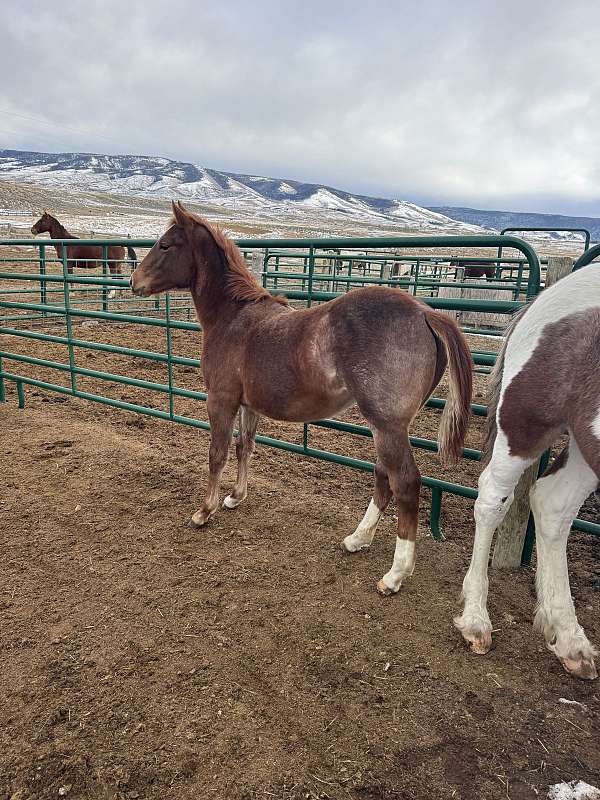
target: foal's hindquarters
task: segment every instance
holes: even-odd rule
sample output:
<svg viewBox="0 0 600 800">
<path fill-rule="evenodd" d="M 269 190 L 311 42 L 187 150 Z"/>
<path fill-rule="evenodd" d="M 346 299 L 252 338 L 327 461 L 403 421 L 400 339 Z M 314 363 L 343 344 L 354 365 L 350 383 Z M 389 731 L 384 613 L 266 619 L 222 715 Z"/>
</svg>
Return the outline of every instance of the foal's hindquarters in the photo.
<svg viewBox="0 0 600 800">
<path fill-rule="evenodd" d="M 495 411 L 493 398 L 490 413 L 492 448 L 491 459 L 479 478 L 479 495 L 475 505 L 476 530 L 472 559 L 463 583 L 464 611 L 454 622 L 475 653 L 486 654 L 492 646 L 492 627 L 487 608 L 488 579 L 486 575 L 492 536 L 512 503 L 514 489 L 524 470 L 534 463 L 561 433 L 569 432 L 569 445 L 531 489 L 530 498 L 536 526 L 537 560 L 536 582 L 537 592 L 536 628 L 543 632 L 548 646 L 569 673 L 588 680 L 597 677 L 593 648 L 578 621 L 571 596 L 567 566 L 566 545 L 571 526 L 583 502 L 600 484 L 600 272 L 596 266 L 567 277 L 542 294 L 513 325 L 495 371 Z"/>
</svg>

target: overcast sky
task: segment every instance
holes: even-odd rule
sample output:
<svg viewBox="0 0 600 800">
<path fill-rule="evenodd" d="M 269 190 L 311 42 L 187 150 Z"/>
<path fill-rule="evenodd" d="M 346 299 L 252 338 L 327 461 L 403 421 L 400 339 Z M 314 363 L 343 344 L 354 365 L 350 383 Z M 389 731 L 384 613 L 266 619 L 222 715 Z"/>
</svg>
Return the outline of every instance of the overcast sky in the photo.
<svg viewBox="0 0 600 800">
<path fill-rule="evenodd" d="M 600 2 L 596 0 L 367 0 L 210 0 L 142 0 L 1 0 L 2 43 L 0 49 L 0 148 L 161 155 L 225 170 L 326 183 L 347 190 L 432 204 L 600 215 Z"/>
</svg>

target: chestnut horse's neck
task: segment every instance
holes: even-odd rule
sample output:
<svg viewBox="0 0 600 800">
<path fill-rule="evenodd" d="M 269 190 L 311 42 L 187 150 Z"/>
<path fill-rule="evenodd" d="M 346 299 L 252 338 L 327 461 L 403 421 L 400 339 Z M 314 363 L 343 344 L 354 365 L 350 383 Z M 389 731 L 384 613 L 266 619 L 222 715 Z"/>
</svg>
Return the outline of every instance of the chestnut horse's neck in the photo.
<svg viewBox="0 0 600 800">
<path fill-rule="evenodd" d="M 64 226 L 56 219 L 54 217 L 50 217 L 51 221 L 51 226 L 49 231 L 51 238 L 56 239 L 73 239 L 77 238 L 68 232 Z"/>
</svg>

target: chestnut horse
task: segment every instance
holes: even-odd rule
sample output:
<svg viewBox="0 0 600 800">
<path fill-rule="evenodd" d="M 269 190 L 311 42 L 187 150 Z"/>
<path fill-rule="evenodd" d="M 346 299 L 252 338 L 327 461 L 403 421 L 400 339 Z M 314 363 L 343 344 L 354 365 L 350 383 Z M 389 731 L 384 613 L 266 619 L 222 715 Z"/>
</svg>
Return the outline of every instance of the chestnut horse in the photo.
<svg viewBox="0 0 600 800">
<path fill-rule="evenodd" d="M 473 261 L 469 262 L 457 260 L 459 261 L 450 261 L 450 267 L 457 268 L 464 268 L 464 278 L 472 278 L 485 277 L 486 281 L 494 279 L 496 270 L 494 265 L 487 262 L 479 262 Z"/>
<path fill-rule="evenodd" d="M 102 267 L 103 245 L 81 245 L 75 244 L 66 246 L 67 256 L 67 269 L 69 274 L 73 274 L 73 268 L 90 269 L 98 269 Z M 31 228 L 31 233 L 35 235 L 45 232 L 50 233 L 51 239 L 71 239 L 77 241 L 77 237 L 70 234 L 60 222 L 45 210 L 41 217 Z M 125 247 L 116 245 L 107 246 L 107 257 L 109 270 L 111 275 L 122 275 L 121 262 L 125 260 Z M 133 247 L 127 247 L 127 252 L 134 270 L 137 265 L 137 256 Z M 55 248 L 59 259 L 63 259 L 63 245 L 57 244 Z"/>
<path fill-rule="evenodd" d="M 472 362 L 467 344 L 454 321 L 398 289 L 375 287 L 357 289 L 321 305 L 295 311 L 269 294 L 249 271 L 238 248 L 218 228 L 174 203 L 171 225 L 132 274 L 130 283 L 134 294 L 145 297 L 174 288 L 190 290 L 203 331 L 202 367 L 208 392 L 207 407 L 211 428 L 208 489 L 204 502 L 192 518 L 193 526 L 203 526 L 218 510 L 220 480 L 226 462 L 236 416 L 239 411 L 238 470 L 236 485 L 224 501 L 225 508 L 236 508 L 247 496 L 247 475 L 259 414 L 278 420 L 305 422 L 336 414 L 356 403 L 372 429 L 377 456 L 374 496 L 357 530 L 343 540 L 346 551 L 354 552 L 371 545 L 377 523 L 393 495 L 397 503 L 398 527 L 393 566 L 377 585 L 382 595 L 396 592 L 414 569 L 420 478 L 408 439 L 408 426 L 440 380 L 448 361 L 450 370 L 449 395 L 441 420 L 439 439 L 440 454 L 446 462 L 459 458 L 470 413 Z"/>
<path fill-rule="evenodd" d="M 576 271 L 543 292 L 512 323 L 492 376 L 492 393 L 489 407 L 487 452 L 490 459 L 479 480 L 479 495 L 475 505 L 476 532 L 471 563 L 463 583 L 464 613 L 454 621 L 476 653 L 488 653 L 492 643 L 492 628 L 487 609 L 487 564 L 493 534 L 512 503 L 514 489 L 523 471 L 538 459 L 561 433 L 569 432 L 569 445 L 531 489 L 531 505 L 536 523 L 537 557 L 536 581 L 538 602 L 534 625 L 543 632 L 549 649 L 557 656 L 566 670 L 579 678 L 596 678 L 595 651 L 577 620 L 569 586 L 566 545 L 572 523 L 583 501 L 600 485 L 600 271 L 595 265 Z"/>
</svg>

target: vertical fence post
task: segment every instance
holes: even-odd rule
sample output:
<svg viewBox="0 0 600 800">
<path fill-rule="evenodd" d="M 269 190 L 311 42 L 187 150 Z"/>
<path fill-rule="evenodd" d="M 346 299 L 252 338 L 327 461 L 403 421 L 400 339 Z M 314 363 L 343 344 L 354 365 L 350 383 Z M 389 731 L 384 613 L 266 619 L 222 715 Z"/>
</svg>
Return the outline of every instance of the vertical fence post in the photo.
<svg viewBox="0 0 600 800">
<path fill-rule="evenodd" d="M 417 257 L 414 273 L 414 283 L 412 292 L 415 297 L 417 295 L 417 291 L 419 278 L 420 265 L 420 261 Z"/>
<path fill-rule="evenodd" d="M 102 245 L 102 269 L 103 277 L 106 278 L 107 276 L 107 258 L 108 250 L 107 245 Z M 108 295 L 107 286 L 103 284 L 102 291 L 102 311 L 108 311 Z"/>
<path fill-rule="evenodd" d="M 445 538 L 440 526 L 440 522 L 442 502 L 442 490 L 434 486 L 431 491 L 430 531 L 431 530 L 433 538 L 438 541 L 444 541 Z"/>
<path fill-rule="evenodd" d="M 267 269 L 263 269 L 264 255 L 264 251 L 257 249 L 251 252 L 250 265 L 250 269 L 260 283 L 266 288 L 266 276 L 262 274 Z"/>
<path fill-rule="evenodd" d="M 532 542 L 534 530 L 529 501 L 529 492 L 540 471 L 540 458 L 525 471 L 515 489 L 514 500 L 505 518 L 498 528 L 495 546 L 492 559 L 492 567 L 500 569 L 511 569 L 528 564 L 532 549 Z M 573 264 L 573 258 L 562 256 L 548 258 L 548 265 L 546 283 L 546 289 L 571 272 Z"/>
<path fill-rule="evenodd" d="M 47 289 L 45 277 L 46 274 L 46 264 L 45 245 L 42 243 L 39 247 L 39 264 L 40 274 L 44 277 L 40 278 L 40 302 L 45 305 L 47 301 Z M 47 312 L 43 311 L 42 316 L 46 318 Z"/>
<path fill-rule="evenodd" d="M 165 295 L 165 324 L 167 355 L 168 385 L 169 389 L 169 417 L 173 421 L 174 413 L 173 377 L 172 346 L 172 333 L 170 315 L 170 297 L 168 291 Z"/>
<path fill-rule="evenodd" d="M 307 307 L 310 307 L 312 303 L 313 281 L 315 262 L 314 252 L 314 248 L 311 246 L 309 249 L 309 262 L 308 285 L 308 292 Z"/>
<path fill-rule="evenodd" d="M 67 246 L 63 245 L 62 251 L 63 287 L 64 298 L 66 329 L 68 344 L 70 375 L 71 386 L 73 393 L 77 394 L 77 383 L 75 371 L 75 360 L 74 349 L 72 341 L 72 322 L 70 310 L 70 288 L 68 268 L 68 250 Z"/>
<path fill-rule="evenodd" d="M 5 402 L 6 397 L 5 388 L 5 381 L 3 375 L 2 356 L 0 352 L 0 401 L 1 403 Z"/>
</svg>

